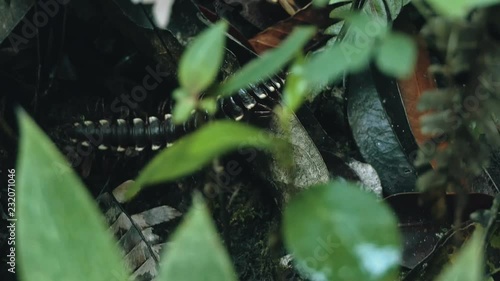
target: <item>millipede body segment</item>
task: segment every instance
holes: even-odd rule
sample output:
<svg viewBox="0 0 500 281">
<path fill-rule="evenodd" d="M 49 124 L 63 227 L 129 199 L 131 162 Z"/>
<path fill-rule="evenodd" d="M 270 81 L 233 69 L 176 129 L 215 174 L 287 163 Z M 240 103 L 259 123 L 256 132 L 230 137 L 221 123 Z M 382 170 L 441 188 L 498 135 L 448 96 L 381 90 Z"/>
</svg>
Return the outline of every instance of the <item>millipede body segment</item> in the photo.
<svg viewBox="0 0 500 281">
<path fill-rule="evenodd" d="M 209 117 L 207 112 L 193 111 L 188 121 L 183 124 L 177 125 L 173 123 L 171 114 L 152 115 L 146 118 L 125 119 L 121 118 L 115 119 L 85 120 L 73 123 L 64 130 L 64 135 L 73 143 L 79 143 L 84 146 L 94 146 L 101 150 L 111 150 L 119 152 L 123 152 L 132 147 L 136 151 L 142 151 L 149 146 L 154 151 L 172 145 L 175 140 L 197 128 L 208 121 Z M 219 99 L 218 104 L 222 117 L 231 118 L 237 121 L 250 119 L 251 116 L 266 117 L 271 116 L 273 107 L 279 103 L 279 89 L 283 87 L 284 80 L 277 75 L 257 85 L 249 85 L 248 89 L 241 89 L 230 97 Z"/>
</svg>

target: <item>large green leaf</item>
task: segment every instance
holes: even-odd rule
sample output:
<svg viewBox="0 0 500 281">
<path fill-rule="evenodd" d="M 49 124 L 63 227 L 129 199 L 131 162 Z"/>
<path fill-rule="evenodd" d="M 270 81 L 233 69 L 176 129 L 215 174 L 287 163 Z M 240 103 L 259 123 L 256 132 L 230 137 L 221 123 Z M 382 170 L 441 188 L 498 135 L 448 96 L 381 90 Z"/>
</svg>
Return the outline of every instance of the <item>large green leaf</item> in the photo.
<svg viewBox="0 0 500 281">
<path fill-rule="evenodd" d="M 377 67 L 387 75 L 399 78 L 407 78 L 413 70 L 415 66 L 417 54 L 417 49 L 415 43 L 406 35 L 398 33 L 389 33 L 382 41 L 377 50 L 376 59 Z"/>
<path fill-rule="evenodd" d="M 218 281 L 237 281 L 236 275 L 228 255 L 218 236 L 214 225 L 211 220 L 208 210 L 199 197 L 195 196 L 194 205 L 186 216 L 184 221 L 175 232 L 166 252 L 161 259 L 160 272 L 158 280 L 168 281 L 172 280 L 179 281 L 191 281 L 195 280 Z"/>
<path fill-rule="evenodd" d="M 500 3 L 500 0 L 473 0 L 475 1 L 467 0 L 457 0 L 453 1 L 437 0 L 428 0 L 428 3 L 439 13 L 447 17 L 452 18 L 465 18 L 469 14 L 471 10 L 475 8 L 479 8 Z"/>
<path fill-rule="evenodd" d="M 273 137 L 268 133 L 262 130 L 243 124 L 233 121 L 223 120 L 225 121 L 216 121 L 201 128 L 195 132 L 179 140 L 171 147 L 164 150 L 151 161 L 140 174 L 136 181 L 135 186 L 130 189 L 126 197 L 134 196 L 139 190 L 140 186 L 145 185 L 168 181 L 187 175 L 196 171 L 208 163 L 215 158 L 238 148 L 250 146 L 263 149 L 273 150 L 282 147 L 283 142 Z"/>
<path fill-rule="evenodd" d="M 299 270 L 314 280 L 396 280 L 401 254 L 401 240 L 398 232 L 396 219 L 388 207 L 381 202 L 377 201 L 376 197 L 361 190 L 354 185 L 344 182 L 334 182 L 332 183 L 315 186 L 294 198 L 285 209 L 284 220 L 284 232 L 285 244 L 296 260 Z"/>
<path fill-rule="evenodd" d="M 21 139 L 17 170 L 18 188 L 17 194 L 18 198 L 18 249 L 20 266 L 21 280 L 26 281 L 52 281 L 56 280 L 75 281 L 107 281 L 111 280 L 122 281 L 127 280 L 128 276 L 117 247 L 103 220 L 97 207 L 81 182 L 57 149 L 29 117 L 23 111 L 19 111 L 19 116 Z"/>
<path fill-rule="evenodd" d="M 453 264 L 444 269 L 441 275 L 437 279 L 437 281 L 479 281 L 484 280 L 483 276 L 484 256 L 483 248 L 484 240 L 483 242 L 484 237 L 482 229 L 479 226 L 475 231 L 470 241 L 465 245 L 456 258 Z"/>
<path fill-rule="evenodd" d="M 204 31 L 193 40 L 181 57 L 179 68 L 179 81 L 181 86 L 188 94 L 195 95 L 206 89 L 209 85 L 213 83 L 219 71 L 224 54 L 225 38 L 225 32 L 227 28 L 227 23 L 221 21 Z"/>
<path fill-rule="evenodd" d="M 232 76 L 215 91 L 217 95 L 225 96 L 230 95 L 243 88 L 247 88 L 250 84 L 255 83 L 262 79 L 266 79 L 280 70 L 293 58 L 300 52 L 302 48 L 314 34 L 315 29 L 312 27 L 297 27 L 279 47 L 265 53 L 259 58 L 252 61 L 246 65 L 239 71 Z"/>
</svg>

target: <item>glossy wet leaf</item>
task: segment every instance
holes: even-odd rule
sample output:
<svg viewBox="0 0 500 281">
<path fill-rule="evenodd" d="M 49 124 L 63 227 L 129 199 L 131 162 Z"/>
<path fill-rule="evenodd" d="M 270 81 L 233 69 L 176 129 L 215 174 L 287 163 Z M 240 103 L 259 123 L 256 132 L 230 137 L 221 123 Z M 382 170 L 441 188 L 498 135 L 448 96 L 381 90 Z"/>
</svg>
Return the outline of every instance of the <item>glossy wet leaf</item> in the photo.
<svg viewBox="0 0 500 281">
<path fill-rule="evenodd" d="M 412 163 L 409 161 L 394 129 L 391 125 L 391 119 L 389 118 L 376 86 L 375 72 L 371 68 L 367 70 L 350 76 L 347 82 L 347 87 L 349 90 L 349 97 L 347 107 L 348 120 L 352 131 L 353 137 L 359 148 L 361 154 L 368 164 L 373 166 L 380 178 L 383 188 L 384 194 L 393 194 L 415 190 L 416 173 Z"/>
<path fill-rule="evenodd" d="M 457 0 L 452 2 L 440 0 L 429 0 L 428 3 L 439 13 L 445 16 L 452 18 L 464 18 L 470 13 L 473 8 L 478 8 L 500 3 L 500 0 L 477 0 L 473 1 L 467 0 Z"/>
<path fill-rule="evenodd" d="M 253 60 L 232 76 L 224 83 L 219 88 L 216 92 L 219 95 L 225 96 L 230 95 L 243 88 L 247 88 L 250 84 L 258 82 L 261 79 L 265 79 L 281 70 L 284 66 L 300 52 L 302 48 L 314 34 L 315 29 L 312 27 L 297 27 L 278 48 L 265 52 L 260 58 Z"/>
<path fill-rule="evenodd" d="M 414 42 L 407 36 L 399 33 L 389 33 L 382 41 L 377 50 L 375 59 L 379 69 L 387 75 L 399 78 L 405 78 L 410 75 L 415 66 L 417 53 L 417 49 Z"/>
<path fill-rule="evenodd" d="M 395 280 L 401 256 L 401 242 L 397 227 L 397 222 L 391 211 L 384 203 L 377 201 L 376 197 L 347 182 L 332 182 L 332 183 L 314 186 L 300 194 L 289 203 L 285 210 L 284 219 L 284 234 L 286 246 L 295 258 L 299 269 L 314 280 Z"/>
<path fill-rule="evenodd" d="M 266 132 L 262 130 L 243 124 L 232 121 L 216 121 L 204 126 L 196 131 L 175 142 L 173 146 L 165 149 L 159 154 L 143 169 L 138 178 L 134 187 L 130 189 L 127 195 L 128 199 L 139 191 L 140 186 L 173 180 L 192 173 L 201 168 L 215 158 L 229 152 L 242 147 L 255 147 L 260 149 L 273 150 L 282 147 L 283 143 Z"/>
<path fill-rule="evenodd" d="M 181 58 L 179 68 L 179 81 L 181 86 L 191 95 L 195 95 L 206 89 L 209 85 L 213 83 L 219 72 L 224 53 L 225 39 L 225 32 L 227 28 L 227 23 L 223 22 L 219 22 L 197 36 L 188 46 Z"/>
<path fill-rule="evenodd" d="M 452 264 L 448 265 L 438 277 L 436 281 L 480 281 L 484 280 L 483 275 L 484 256 L 483 249 L 484 240 L 482 228 L 477 227 L 472 237 L 463 247 L 458 254 L 458 255 L 454 260 Z"/>
<path fill-rule="evenodd" d="M 111 280 L 122 281 L 127 280 L 128 276 L 119 253 L 116 243 L 108 231 L 100 212 L 82 183 L 57 149 L 29 117 L 23 111 L 19 111 L 19 116 L 21 139 L 17 170 L 18 222 L 17 242 L 21 280 L 26 281 L 52 281 L 57 280 L 80 281 L 106 281 Z"/>
<path fill-rule="evenodd" d="M 200 197 L 195 197 L 194 204 L 182 223 L 177 229 L 173 236 L 168 249 L 161 258 L 160 273 L 158 280 L 190 281 L 195 280 L 218 281 L 236 281 L 237 279 L 230 259 L 218 236 L 215 226 L 212 221 L 208 210 L 202 201 Z"/>
</svg>

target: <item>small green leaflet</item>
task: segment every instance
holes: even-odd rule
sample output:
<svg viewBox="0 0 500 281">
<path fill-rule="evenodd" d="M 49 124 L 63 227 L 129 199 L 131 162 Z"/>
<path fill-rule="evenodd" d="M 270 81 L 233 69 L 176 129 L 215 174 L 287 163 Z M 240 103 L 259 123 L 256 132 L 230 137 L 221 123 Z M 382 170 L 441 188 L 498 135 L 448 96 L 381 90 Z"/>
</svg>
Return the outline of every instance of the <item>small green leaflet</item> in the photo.
<svg viewBox="0 0 500 281">
<path fill-rule="evenodd" d="M 197 95 L 214 82 L 219 72 L 224 54 L 225 39 L 226 37 L 225 33 L 227 28 L 227 23 L 221 21 L 199 34 L 187 48 L 181 58 L 179 68 L 179 81 L 182 88 L 190 95 Z"/>
<path fill-rule="evenodd" d="M 191 115 L 191 112 L 196 109 L 197 102 L 197 98 L 187 93 L 183 88 L 179 88 L 173 91 L 173 96 L 176 102 L 172 113 L 173 119 L 174 124 L 181 124 L 187 121 Z"/>
<path fill-rule="evenodd" d="M 295 62 L 290 69 L 290 74 L 288 75 L 284 90 L 283 91 L 283 106 L 286 106 L 289 111 L 295 112 L 302 104 L 307 97 L 308 92 L 309 93 L 310 89 L 308 81 L 304 77 L 304 57 L 300 56 Z"/>
<path fill-rule="evenodd" d="M 303 47 L 314 34 L 315 30 L 313 27 L 297 27 L 279 47 L 265 53 L 259 58 L 252 61 L 246 65 L 239 71 L 232 76 L 215 91 L 216 95 L 226 96 L 231 95 L 241 89 L 246 88 L 251 84 L 259 82 L 260 79 L 265 79 L 281 70 L 284 66 L 300 52 Z"/>
</svg>

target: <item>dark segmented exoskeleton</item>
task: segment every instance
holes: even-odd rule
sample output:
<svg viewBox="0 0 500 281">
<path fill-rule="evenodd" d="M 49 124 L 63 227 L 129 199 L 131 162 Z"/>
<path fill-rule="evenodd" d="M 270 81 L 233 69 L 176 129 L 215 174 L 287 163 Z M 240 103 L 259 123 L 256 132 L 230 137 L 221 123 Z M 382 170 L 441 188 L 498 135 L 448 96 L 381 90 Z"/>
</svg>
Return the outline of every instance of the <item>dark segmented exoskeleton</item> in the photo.
<svg viewBox="0 0 500 281">
<path fill-rule="evenodd" d="M 194 130 L 209 120 L 209 115 L 205 112 L 193 111 L 188 121 L 179 125 L 174 124 L 170 113 L 142 118 L 137 117 L 130 119 L 120 118 L 116 119 L 84 120 L 69 125 L 64 131 L 65 136 L 73 143 L 79 143 L 84 146 L 94 146 L 101 150 L 107 150 L 111 147 L 113 151 L 123 152 L 132 147 L 136 151 L 142 151 L 147 147 L 151 147 L 151 150 L 157 150 L 163 147 L 169 147 L 180 137 Z M 231 118 L 237 121 L 248 120 L 255 118 L 267 119 L 271 116 L 273 107 L 279 103 L 279 92 L 283 85 L 284 81 L 280 76 L 276 75 L 263 82 L 256 85 L 251 85 L 246 89 L 241 89 L 232 96 L 219 99 L 218 103 L 220 111 L 219 116 Z"/>
<path fill-rule="evenodd" d="M 244 120 L 247 114 L 256 114 L 261 117 L 268 117 L 271 113 L 274 106 L 279 103 L 279 93 L 281 88 L 283 87 L 284 81 L 280 76 L 277 75 L 270 78 L 257 85 L 249 85 L 248 89 L 241 89 L 234 95 L 224 99 L 220 99 L 220 107 L 226 116 L 232 118 L 237 121 Z"/>
<path fill-rule="evenodd" d="M 129 147 L 134 147 L 136 151 L 141 151 L 150 145 L 152 150 L 159 150 L 163 145 L 170 146 L 178 137 L 194 128 L 198 127 L 200 122 L 205 122 L 207 115 L 196 111 L 192 115 L 190 120 L 180 126 L 176 126 L 172 121 L 171 114 L 166 114 L 162 117 L 150 116 L 146 119 L 134 117 L 131 122 L 125 119 L 101 119 L 97 121 L 86 120 L 82 122 L 76 122 L 65 132 L 73 143 L 81 142 L 82 146 L 97 146 L 99 150 L 106 150 L 111 147 L 118 152 L 123 152 Z"/>
</svg>

